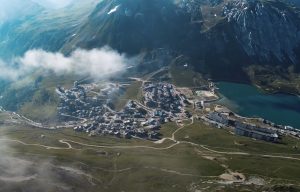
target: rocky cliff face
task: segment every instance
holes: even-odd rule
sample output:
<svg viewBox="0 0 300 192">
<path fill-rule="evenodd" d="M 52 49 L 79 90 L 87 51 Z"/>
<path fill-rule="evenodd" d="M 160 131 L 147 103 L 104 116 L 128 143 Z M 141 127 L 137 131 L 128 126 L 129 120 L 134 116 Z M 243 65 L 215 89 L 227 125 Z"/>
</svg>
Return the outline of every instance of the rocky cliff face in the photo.
<svg viewBox="0 0 300 192">
<path fill-rule="evenodd" d="M 279 2 L 236 0 L 226 3 L 223 9 L 223 13 L 228 23 L 233 26 L 236 39 L 247 54 L 252 57 L 256 57 L 261 61 L 267 62 L 275 58 L 279 63 L 290 63 L 297 64 L 298 62 L 294 50 L 299 44 L 300 40 L 300 23 L 299 16 L 295 9 L 286 5 L 286 4 Z"/>
<path fill-rule="evenodd" d="M 185 29 L 189 22 L 189 14 L 181 10 L 170 0 L 120 0 L 114 0 L 112 1 L 102 1 L 94 10 L 89 17 L 89 19 L 78 32 L 78 37 L 72 39 L 70 43 L 63 47 L 65 51 L 70 50 L 70 46 L 76 45 L 76 47 L 92 48 L 102 46 L 107 44 L 123 52 L 131 53 L 133 54 L 138 53 L 142 50 L 150 50 L 163 47 L 176 47 L 177 41 L 184 38 L 186 30 Z"/>
</svg>

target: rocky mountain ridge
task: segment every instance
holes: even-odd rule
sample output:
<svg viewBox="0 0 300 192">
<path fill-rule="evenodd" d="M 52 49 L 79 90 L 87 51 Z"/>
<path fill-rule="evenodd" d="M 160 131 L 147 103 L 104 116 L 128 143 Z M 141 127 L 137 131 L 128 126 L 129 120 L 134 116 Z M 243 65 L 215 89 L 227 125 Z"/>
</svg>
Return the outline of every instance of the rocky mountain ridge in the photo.
<svg viewBox="0 0 300 192">
<path fill-rule="evenodd" d="M 251 65 L 270 66 L 278 66 L 285 70 L 290 67 L 296 70 L 300 68 L 300 9 L 293 5 L 292 1 L 288 2 L 283 0 L 150 0 L 90 0 L 66 8 L 52 11 L 42 11 L 35 16 L 8 23 L 0 28 L 0 57 L 11 57 L 15 55 L 21 55 L 29 49 L 40 48 L 49 51 L 60 51 L 66 54 L 78 48 L 91 49 L 108 45 L 121 52 L 134 55 L 162 48 L 187 56 L 196 70 L 209 74 L 213 78 L 220 79 L 247 80 L 246 68 Z M 232 76 L 233 71 L 236 75 Z"/>
</svg>

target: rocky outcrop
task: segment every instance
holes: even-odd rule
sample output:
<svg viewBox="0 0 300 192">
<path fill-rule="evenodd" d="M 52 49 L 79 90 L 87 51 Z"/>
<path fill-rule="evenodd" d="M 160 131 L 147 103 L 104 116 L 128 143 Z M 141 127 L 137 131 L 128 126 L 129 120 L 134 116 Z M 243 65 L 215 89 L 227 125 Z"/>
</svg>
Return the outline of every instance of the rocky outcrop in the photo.
<svg viewBox="0 0 300 192">
<path fill-rule="evenodd" d="M 5 27 L 0 27 L 0 56 L 22 55 L 27 49 L 40 48 L 52 51 L 61 51 L 67 54 L 77 48 L 90 49 L 107 45 L 122 52 L 133 54 L 164 48 L 190 57 L 196 69 L 212 74 L 217 78 L 223 75 L 231 77 L 231 73 L 225 74 L 228 69 L 244 76 L 242 72 L 244 67 L 251 64 L 268 65 L 277 65 L 285 68 L 291 65 L 300 66 L 300 39 L 300 9 L 283 0 L 155 0 L 106 0 L 100 1 L 90 0 L 84 2 L 99 2 L 96 6 L 92 4 L 85 6 L 68 7 L 67 10 L 60 10 L 43 12 L 29 18 L 25 18 L 6 24 Z"/>
<path fill-rule="evenodd" d="M 269 61 L 274 58 L 280 62 L 289 62 L 294 64 L 298 63 L 294 50 L 300 44 L 300 23 L 299 16 L 294 9 L 280 2 L 276 2 L 272 3 L 267 1 L 251 0 L 235 0 L 225 4 L 223 11 L 224 15 L 229 23 L 233 26 L 236 39 L 240 44 L 248 55 L 257 57 L 262 61 Z"/>
</svg>

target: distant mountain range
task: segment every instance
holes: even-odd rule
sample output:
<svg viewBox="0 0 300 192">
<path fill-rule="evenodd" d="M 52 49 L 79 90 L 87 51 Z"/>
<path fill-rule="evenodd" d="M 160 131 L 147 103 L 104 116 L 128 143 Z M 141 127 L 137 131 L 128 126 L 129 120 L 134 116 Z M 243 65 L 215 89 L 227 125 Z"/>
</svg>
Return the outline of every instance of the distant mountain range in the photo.
<svg viewBox="0 0 300 192">
<path fill-rule="evenodd" d="M 283 72 L 290 66 L 296 71 L 300 69 L 300 12 L 298 0 L 100 0 L 84 0 L 62 9 L 54 10 L 48 10 L 38 7 L 25 11 L 18 18 L 5 23 L 0 28 L 0 57 L 5 58 L 21 55 L 29 49 L 40 48 L 50 51 L 60 51 L 66 54 L 77 48 L 91 49 L 107 45 L 122 52 L 133 54 L 155 50 L 159 48 L 164 48 L 189 58 L 192 65 L 199 71 L 204 72 L 217 79 L 247 80 L 248 76 L 244 69 L 251 65 L 268 66 L 275 66 L 282 68 Z"/>
</svg>

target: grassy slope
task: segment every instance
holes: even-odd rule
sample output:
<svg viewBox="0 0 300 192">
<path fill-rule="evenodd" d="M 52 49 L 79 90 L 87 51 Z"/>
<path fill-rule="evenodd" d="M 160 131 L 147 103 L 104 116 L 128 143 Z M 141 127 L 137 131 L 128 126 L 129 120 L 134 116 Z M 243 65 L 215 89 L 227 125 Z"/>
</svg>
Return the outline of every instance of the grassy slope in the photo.
<svg viewBox="0 0 300 192">
<path fill-rule="evenodd" d="M 185 128 L 176 134 L 176 138 L 179 140 L 183 140 L 209 146 L 214 149 L 224 151 L 248 152 L 253 153 L 261 153 L 274 154 L 278 153 L 289 154 L 300 154 L 300 149 L 294 149 L 293 147 L 300 143 L 299 140 L 288 137 L 283 138 L 283 144 L 275 144 L 267 142 L 256 140 L 249 138 L 235 135 L 231 133 L 226 130 L 214 128 L 206 125 L 201 122 L 203 121 L 196 121 L 196 123 Z"/>
<path fill-rule="evenodd" d="M 265 157 L 259 156 L 264 154 L 273 155 L 290 156 L 300 158 L 300 150 L 293 147 L 298 145 L 300 141 L 289 137 L 284 137 L 283 142 L 286 144 L 276 144 L 255 140 L 245 137 L 236 136 L 227 131 L 220 129 L 210 127 L 198 121 L 197 124 L 191 125 L 177 133 L 176 136 L 179 140 L 184 140 L 200 144 L 205 146 L 209 146 L 209 148 L 217 151 L 238 152 L 244 152 L 252 154 L 248 156 L 236 155 L 225 155 L 226 159 L 231 159 L 226 162 L 230 169 L 250 175 L 257 175 L 267 179 L 269 179 L 276 183 L 276 180 L 286 183 L 294 182 L 299 183 L 298 175 L 300 174 L 299 161 Z"/>
<path fill-rule="evenodd" d="M 202 181 L 217 179 L 219 175 L 225 172 L 224 168 L 220 165 L 225 165 L 234 171 L 239 171 L 247 175 L 255 175 L 260 177 L 275 184 L 293 183 L 300 184 L 298 176 L 300 172 L 299 161 L 282 159 L 261 157 L 255 154 L 269 154 L 280 155 L 277 153 L 283 153 L 287 156 L 299 157 L 299 151 L 292 148 L 297 144 L 296 140 L 289 138 L 285 138 L 286 144 L 274 144 L 260 141 L 256 141 L 249 138 L 236 136 L 224 130 L 209 127 L 198 121 L 197 122 L 178 131 L 175 136 L 177 140 L 188 141 L 207 146 L 211 149 L 224 152 L 229 151 L 231 152 L 238 151 L 254 154 L 249 156 L 235 155 L 225 155 L 215 154 L 198 147 L 187 144 L 181 144 L 166 150 L 158 150 L 141 148 L 127 149 L 115 149 L 99 148 L 91 146 L 89 147 L 71 143 L 73 147 L 81 150 L 47 150 L 41 147 L 27 146 L 14 143 L 10 143 L 13 151 L 21 154 L 29 158 L 34 154 L 38 154 L 41 159 L 54 158 L 53 161 L 58 165 L 65 164 L 69 166 L 78 166 L 80 162 L 88 166 L 84 169 L 95 178 L 101 179 L 102 183 L 97 183 L 97 187 L 91 187 L 88 191 L 118 191 L 122 190 L 131 191 L 179 191 L 186 191 L 192 183 L 198 184 L 202 187 L 208 186 L 212 187 L 207 191 L 214 191 L 219 187 L 219 184 L 203 184 Z M 35 143 L 52 146 L 63 147 L 67 146 L 57 141 L 60 139 L 65 139 L 87 144 L 92 145 L 117 146 L 143 146 L 166 147 L 174 143 L 170 141 L 162 144 L 155 144 L 149 141 L 130 139 L 132 140 L 121 139 L 110 137 L 89 137 L 84 133 L 77 133 L 70 129 L 65 129 L 52 131 L 12 126 L 4 128 L 2 125 L 0 128 L 0 134 L 8 138 L 17 139 L 27 143 Z M 166 137 L 170 137 L 178 127 L 173 123 L 163 125 L 161 133 Z M 259 191 L 263 188 L 256 189 L 255 186 L 237 186 L 229 185 L 223 191 L 233 191 L 237 189 L 249 189 Z M 131 168 L 126 171 L 114 173 L 103 171 L 102 168 L 114 170 L 115 169 L 124 169 Z M 174 174 L 174 171 L 187 174 L 192 174 L 198 176 L 186 176 Z M 213 156 L 214 160 L 205 159 L 205 156 Z M 215 178 L 200 177 L 202 176 L 215 176 Z M 8 118 L 4 115 L 0 115 L 1 119 Z M 41 135 L 45 135 L 45 138 L 41 139 Z M 101 155 L 105 151 L 108 155 Z"/>
<path fill-rule="evenodd" d="M 72 76 L 50 76 L 46 78 L 45 78 L 40 82 L 39 89 L 37 89 L 34 93 L 32 98 L 31 98 L 26 102 L 22 105 L 19 111 L 21 114 L 27 117 L 36 121 L 43 122 L 52 122 L 56 120 L 57 114 L 57 108 L 59 101 L 58 95 L 56 94 L 55 89 L 58 85 L 60 85 L 64 87 L 70 87 L 76 79 L 76 77 Z"/>
<path fill-rule="evenodd" d="M 169 71 L 172 81 L 172 83 L 178 86 L 183 87 L 196 87 L 200 85 L 203 85 L 203 81 L 204 83 L 205 81 L 200 73 L 195 72 L 193 69 L 183 67 L 184 63 L 182 66 L 177 66 L 179 65 L 172 64 Z"/>
<path fill-rule="evenodd" d="M 169 123 L 163 124 L 160 130 L 160 134 L 162 134 L 162 137 L 172 137 L 172 133 L 178 129 L 178 127 L 175 122 L 173 122 Z"/>
<path fill-rule="evenodd" d="M 190 176 L 182 176 L 161 170 L 161 169 L 174 171 L 202 176 L 217 176 L 224 172 L 223 168 L 216 163 L 203 158 L 199 157 L 195 151 L 191 150 L 190 146 L 179 146 L 173 149 L 167 150 L 137 149 L 107 149 L 88 147 L 84 147 L 74 144 L 73 146 L 82 150 L 47 150 L 43 148 L 30 146 L 30 147 L 11 143 L 14 151 L 30 157 L 30 155 L 37 154 L 42 158 L 51 158 L 55 157 L 53 161 L 60 165 L 65 164 L 69 166 L 76 166 L 77 163 L 82 162 L 88 165 L 88 170 L 94 177 L 103 181 L 103 183 L 97 183 L 98 187 L 89 191 L 118 191 L 122 190 L 131 191 L 143 191 L 147 188 L 147 191 L 168 191 L 172 188 L 172 191 L 186 191 L 186 187 L 191 183 L 200 180 L 196 177 Z M 146 145 L 158 147 L 162 147 L 166 144 L 154 144 L 147 141 L 135 140 L 127 140 L 101 137 L 95 138 L 91 138 L 82 133 L 75 133 L 71 130 L 49 131 L 26 128 L 21 128 L 11 127 L 10 130 L 2 131 L 1 134 L 5 134 L 7 137 L 14 138 L 30 143 L 41 143 L 47 145 L 63 146 L 56 141 L 63 138 L 90 144 L 105 145 L 119 145 L 123 146 L 138 145 Z M 101 168 L 110 169 L 124 169 L 129 168 L 131 170 L 114 174 L 101 170 Z M 105 151 L 109 155 L 99 155 L 99 151 Z M 42 140 L 39 134 L 44 134 L 46 137 Z"/>
<path fill-rule="evenodd" d="M 129 99 L 130 100 L 140 100 L 142 96 L 142 89 L 141 91 L 142 82 L 137 81 L 133 81 L 126 89 L 125 93 L 117 99 L 117 101 L 115 105 L 116 110 L 120 110 L 125 106 Z"/>
<path fill-rule="evenodd" d="M 264 67 L 260 66 L 251 66 L 246 69 L 246 70 L 253 84 L 259 85 L 261 88 L 268 92 L 282 92 L 286 93 L 299 94 L 300 92 L 300 76 L 299 74 L 294 72 L 294 69 L 290 68 L 289 68 L 284 72 L 282 72 L 280 68 L 275 68 L 271 66 Z"/>
</svg>

